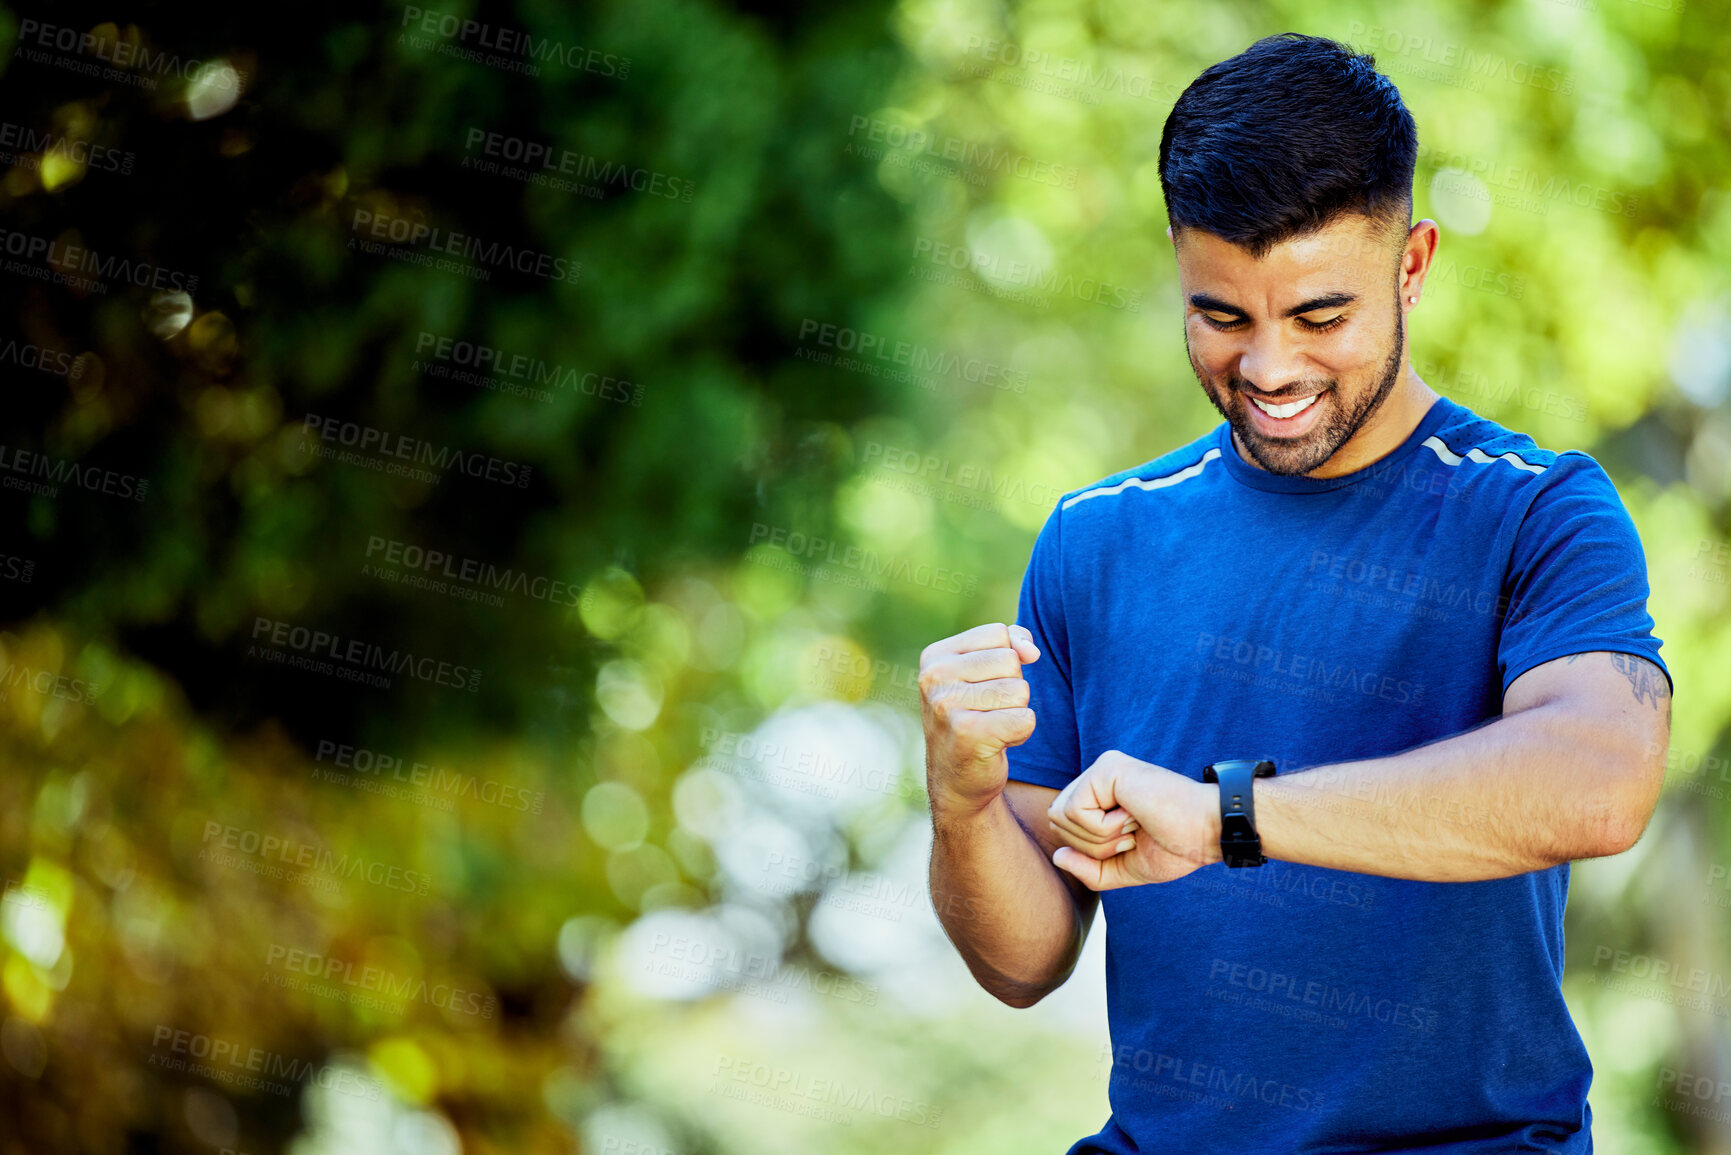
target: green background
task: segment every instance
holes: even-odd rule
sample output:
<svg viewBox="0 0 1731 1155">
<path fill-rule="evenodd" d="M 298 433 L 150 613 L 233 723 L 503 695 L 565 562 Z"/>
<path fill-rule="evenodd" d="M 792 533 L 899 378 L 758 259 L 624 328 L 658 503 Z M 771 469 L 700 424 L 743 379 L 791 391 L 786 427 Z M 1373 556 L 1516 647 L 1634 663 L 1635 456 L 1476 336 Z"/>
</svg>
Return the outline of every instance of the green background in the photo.
<svg viewBox="0 0 1731 1155">
<path fill-rule="evenodd" d="M 1575 868 L 1564 988 L 1594 1062 L 1595 1138 L 1604 1151 L 1731 1152 L 1731 1050 L 1727 603 L 1731 353 L 1731 10 L 1699 0 L 1396 4 L 902 1 L 776 9 L 665 0 L 574 6 L 527 0 L 511 7 L 414 9 L 63 7 L 3 14 L 5 122 L 104 151 L 17 147 L 0 185 L 0 228 L 67 245 L 197 278 L 196 288 L 44 283 L 44 260 L 0 277 L 10 340 L 67 354 L 58 372 L 5 362 L 4 447 L 148 483 L 141 501 L 73 482 L 53 496 L 0 490 L 0 869 L 0 1152 L 1055 1152 L 1101 1125 L 1109 1108 L 1099 929 L 1071 983 L 1032 1010 L 1010 1011 L 974 986 L 929 909 L 917 667 L 923 646 L 979 622 L 1011 620 L 1030 544 L 1057 494 L 1177 447 L 1218 420 L 1188 371 L 1155 162 L 1170 102 L 1201 69 L 1278 30 L 1330 35 L 1376 54 L 1420 126 L 1416 211 L 1441 223 L 1440 257 L 1409 327 L 1415 367 L 1432 387 L 1553 449 L 1586 449 L 1609 468 L 1644 539 L 1657 631 L 1678 687 L 1667 792 L 1636 849 Z M 462 669 L 376 688 L 283 662 L 276 622 Z M 430 246 L 376 239 L 370 222 L 411 222 L 582 267 L 566 281 L 466 257 L 452 270 L 415 262 Z M 420 479 L 385 472 L 386 455 L 319 456 L 324 423 L 463 458 Z M 532 74 L 452 53 L 436 15 L 475 20 L 496 47 L 527 34 L 562 46 Z M 564 188 L 484 168 L 488 138 L 572 156 Z M 443 341 L 500 350 L 505 370 L 479 386 L 428 354 Z M 29 19 L 96 36 L 87 52 L 58 52 L 22 35 Z M 1705 977 L 1707 1007 L 1680 1004 L 1654 965 Z M 462 564 L 524 575 L 486 600 Z M 125 43 L 150 50 L 106 76 L 80 69 Z M 392 563 L 440 550 L 457 578 Z M 175 1067 L 217 1046 L 217 1073 Z"/>
</svg>

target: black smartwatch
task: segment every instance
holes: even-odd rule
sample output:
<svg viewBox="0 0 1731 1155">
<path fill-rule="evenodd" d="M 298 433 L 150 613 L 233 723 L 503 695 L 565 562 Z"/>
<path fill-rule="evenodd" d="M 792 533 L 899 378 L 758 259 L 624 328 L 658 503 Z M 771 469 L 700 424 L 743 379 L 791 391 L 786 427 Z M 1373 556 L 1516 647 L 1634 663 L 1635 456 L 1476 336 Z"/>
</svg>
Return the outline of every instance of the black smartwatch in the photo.
<svg viewBox="0 0 1731 1155">
<path fill-rule="evenodd" d="M 1230 868 L 1259 867 L 1266 862 L 1255 826 L 1252 785 L 1255 778 L 1272 777 L 1277 772 L 1271 760 L 1239 759 L 1218 761 L 1203 769 L 1203 782 L 1218 783 L 1222 821 L 1220 845 L 1225 865 Z"/>
</svg>

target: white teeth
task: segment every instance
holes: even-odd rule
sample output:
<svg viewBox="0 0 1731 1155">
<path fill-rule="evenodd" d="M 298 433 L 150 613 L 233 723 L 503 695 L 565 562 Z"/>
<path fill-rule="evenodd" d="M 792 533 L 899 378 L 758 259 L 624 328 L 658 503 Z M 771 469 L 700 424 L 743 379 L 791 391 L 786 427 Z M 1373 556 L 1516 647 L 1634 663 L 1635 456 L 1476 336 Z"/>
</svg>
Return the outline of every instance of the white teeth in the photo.
<svg viewBox="0 0 1731 1155">
<path fill-rule="evenodd" d="M 1315 402 L 1317 395 L 1312 395 L 1299 401 L 1284 405 L 1271 406 L 1252 397 L 1252 401 L 1264 412 L 1274 417 L 1282 419 L 1289 418 L 1303 411 Z"/>
</svg>

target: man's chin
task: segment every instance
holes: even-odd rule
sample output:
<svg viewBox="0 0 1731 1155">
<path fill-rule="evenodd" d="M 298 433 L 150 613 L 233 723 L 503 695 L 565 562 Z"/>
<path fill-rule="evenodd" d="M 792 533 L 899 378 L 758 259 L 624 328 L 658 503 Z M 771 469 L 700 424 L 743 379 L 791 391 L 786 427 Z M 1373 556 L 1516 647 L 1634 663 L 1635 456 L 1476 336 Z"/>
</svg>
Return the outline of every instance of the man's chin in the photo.
<svg viewBox="0 0 1731 1155">
<path fill-rule="evenodd" d="M 1232 423 L 1238 438 L 1255 461 L 1267 472 L 1283 475 L 1303 475 L 1319 467 L 1333 456 L 1334 450 L 1323 439 L 1324 430 L 1314 430 L 1301 436 L 1289 438 L 1270 438 L 1256 431 L 1246 419 Z"/>
</svg>

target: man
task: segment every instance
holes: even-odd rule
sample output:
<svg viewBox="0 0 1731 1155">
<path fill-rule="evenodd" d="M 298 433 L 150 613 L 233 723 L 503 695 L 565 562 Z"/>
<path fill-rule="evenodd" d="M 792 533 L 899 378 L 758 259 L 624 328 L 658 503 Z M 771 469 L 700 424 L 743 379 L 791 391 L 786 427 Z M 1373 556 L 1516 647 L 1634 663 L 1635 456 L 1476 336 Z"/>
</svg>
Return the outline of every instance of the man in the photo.
<svg viewBox="0 0 1731 1155">
<path fill-rule="evenodd" d="M 934 843 L 930 883 L 936 910 L 978 982 L 1006 1004 L 1028 1007 L 1067 979 L 1103 892 L 1112 1052 L 1111 1119 L 1070 1153 L 1590 1152 L 1590 1064 L 1559 990 L 1569 861 L 1623 852 L 1640 837 L 1661 789 L 1672 689 L 1652 632 L 1641 543 L 1605 472 L 1585 453 L 1548 451 L 1433 392 L 1410 368 L 1405 329 L 1439 242 L 1434 221 L 1410 222 L 1416 129 L 1395 88 L 1367 58 L 1329 40 L 1285 34 L 1203 71 L 1167 118 L 1159 155 L 1193 371 L 1225 421 L 1188 445 L 1063 496 L 1036 538 L 1014 625 L 983 625 L 929 646 L 920 659 Z M 1254 817 L 1221 811 L 1246 794 Z M 1273 762 L 1275 777 L 1252 777 L 1254 760 Z"/>
</svg>

